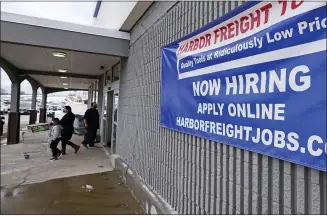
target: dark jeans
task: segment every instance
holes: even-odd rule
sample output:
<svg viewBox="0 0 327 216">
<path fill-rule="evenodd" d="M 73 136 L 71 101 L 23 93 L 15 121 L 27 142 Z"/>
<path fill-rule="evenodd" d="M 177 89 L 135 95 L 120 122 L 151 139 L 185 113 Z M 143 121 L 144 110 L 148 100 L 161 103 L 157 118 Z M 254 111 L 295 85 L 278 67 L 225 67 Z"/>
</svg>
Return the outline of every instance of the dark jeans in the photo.
<svg viewBox="0 0 327 216">
<path fill-rule="evenodd" d="M 89 127 L 85 130 L 87 130 L 86 135 L 85 133 L 83 144 L 89 144 L 89 146 L 94 146 L 94 144 L 96 137 L 97 131 L 96 127 Z"/>
<path fill-rule="evenodd" d="M 57 148 L 57 146 L 59 143 L 61 139 L 59 138 L 55 139 L 57 140 L 52 140 L 50 145 L 51 151 L 52 149 L 52 154 L 54 158 L 57 158 L 58 154 L 58 153 L 62 152 Z"/>
<path fill-rule="evenodd" d="M 68 132 L 64 131 L 63 134 L 63 135 L 61 139 L 62 143 L 62 150 L 64 153 L 66 149 L 66 145 L 68 145 L 72 147 L 73 148 L 75 148 L 75 144 L 70 141 L 70 138 L 71 140 L 73 134 L 73 130 L 71 131 L 66 131 Z"/>
</svg>

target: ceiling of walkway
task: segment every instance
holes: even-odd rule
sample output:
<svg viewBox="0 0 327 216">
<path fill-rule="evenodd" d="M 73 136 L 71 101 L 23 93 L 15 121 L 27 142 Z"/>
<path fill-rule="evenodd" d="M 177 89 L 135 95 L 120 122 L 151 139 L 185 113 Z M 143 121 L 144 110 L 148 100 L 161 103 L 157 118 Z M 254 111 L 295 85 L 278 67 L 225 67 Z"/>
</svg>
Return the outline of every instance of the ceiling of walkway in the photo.
<svg viewBox="0 0 327 216">
<path fill-rule="evenodd" d="M 47 87 L 81 89 L 87 89 L 94 79 L 85 76 L 100 76 L 106 69 L 119 62 L 120 58 L 111 56 L 103 55 L 81 52 L 48 48 L 1 42 L 1 57 L 5 59 L 12 64 L 42 84 Z M 67 55 L 63 58 L 54 57 L 51 53 L 54 52 L 63 52 Z M 68 72 L 59 73 L 59 69 L 64 69 Z M 104 70 L 99 68 L 104 65 Z"/>
<path fill-rule="evenodd" d="M 88 87 L 92 84 L 95 79 L 73 78 L 69 77 L 63 77 L 65 76 L 60 77 L 54 76 L 36 75 L 28 75 L 31 77 L 36 80 L 43 85 L 47 87 L 57 88 L 61 88 L 80 89 L 88 89 Z"/>
</svg>

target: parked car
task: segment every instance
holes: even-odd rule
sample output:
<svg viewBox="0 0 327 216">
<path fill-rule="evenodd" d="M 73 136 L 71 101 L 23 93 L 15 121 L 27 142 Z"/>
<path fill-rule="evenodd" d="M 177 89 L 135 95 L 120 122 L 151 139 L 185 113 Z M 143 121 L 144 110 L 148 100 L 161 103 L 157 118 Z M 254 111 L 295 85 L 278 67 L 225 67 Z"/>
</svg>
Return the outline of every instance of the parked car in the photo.
<svg viewBox="0 0 327 216">
<path fill-rule="evenodd" d="M 10 102 L 1 102 L 0 108 L 1 107 L 0 109 L 3 114 L 5 114 L 9 112 L 10 110 Z"/>
<path fill-rule="evenodd" d="M 57 105 L 51 105 L 50 107 L 49 105 L 49 110 L 55 111 L 62 110 L 61 106 Z"/>
<path fill-rule="evenodd" d="M 19 109 L 19 113 L 22 115 L 29 115 L 30 113 L 31 105 L 30 103 L 22 102 L 21 101 Z"/>
<path fill-rule="evenodd" d="M 53 111 L 57 111 L 58 109 L 58 107 L 56 106 L 51 106 L 51 110 Z"/>
</svg>

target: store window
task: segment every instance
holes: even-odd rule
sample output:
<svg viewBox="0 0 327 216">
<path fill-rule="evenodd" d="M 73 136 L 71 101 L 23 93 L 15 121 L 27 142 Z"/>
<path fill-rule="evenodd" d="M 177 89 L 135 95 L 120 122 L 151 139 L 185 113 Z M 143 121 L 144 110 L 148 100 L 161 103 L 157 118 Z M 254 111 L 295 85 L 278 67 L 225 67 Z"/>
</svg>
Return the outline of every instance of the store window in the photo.
<svg viewBox="0 0 327 216">
<path fill-rule="evenodd" d="M 96 90 L 95 95 L 96 93 L 95 98 L 95 102 L 98 103 L 98 98 L 99 86 L 99 82 L 97 79 L 95 83 L 97 84 L 95 84 L 96 86 Z"/>
<path fill-rule="evenodd" d="M 113 68 L 113 82 L 119 80 L 120 68 L 120 63 L 116 64 Z"/>
<path fill-rule="evenodd" d="M 106 74 L 106 79 L 105 80 L 106 84 L 104 85 L 107 85 L 111 83 L 112 81 L 112 70 L 111 69 L 107 71 Z"/>
<path fill-rule="evenodd" d="M 95 80 L 93 84 L 92 87 L 93 85 L 92 92 L 92 102 L 97 102 L 97 96 L 96 98 L 97 94 L 97 83 Z"/>
</svg>

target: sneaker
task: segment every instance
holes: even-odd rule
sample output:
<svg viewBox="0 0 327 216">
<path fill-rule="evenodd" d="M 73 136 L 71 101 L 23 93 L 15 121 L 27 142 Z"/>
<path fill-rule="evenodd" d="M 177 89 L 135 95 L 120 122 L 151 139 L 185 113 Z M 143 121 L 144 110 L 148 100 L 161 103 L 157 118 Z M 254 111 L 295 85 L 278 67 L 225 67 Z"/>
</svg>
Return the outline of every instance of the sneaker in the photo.
<svg viewBox="0 0 327 216">
<path fill-rule="evenodd" d="M 57 159 L 58 159 L 63 155 L 62 152 L 59 152 L 57 155 Z"/>
<path fill-rule="evenodd" d="M 65 151 L 61 151 L 61 155 L 66 155 L 66 152 Z"/>
<path fill-rule="evenodd" d="M 77 146 L 75 149 L 75 154 L 79 151 L 80 147 L 81 146 Z"/>
<path fill-rule="evenodd" d="M 96 146 L 94 145 L 89 145 L 89 148 L 96 148 Z"/>
<path fill-rule="evenodd" d="M 53 158 L 49 159 L 49 161 L 55 161 L 59 159 L 57 158 Z"/>
</svg>

